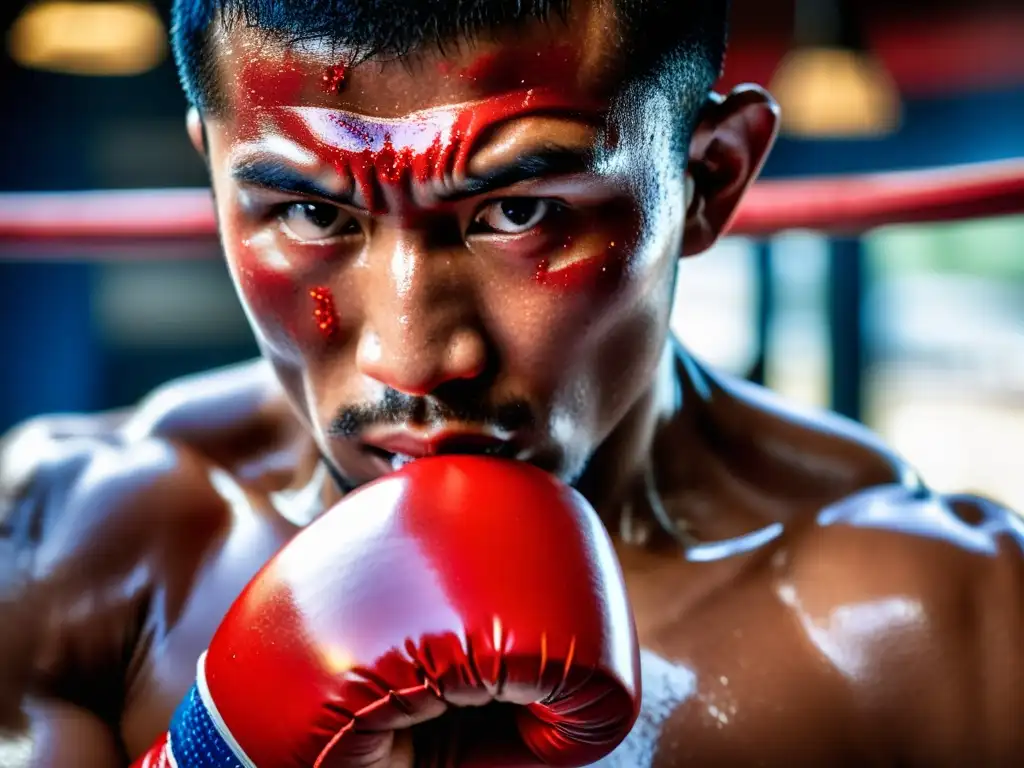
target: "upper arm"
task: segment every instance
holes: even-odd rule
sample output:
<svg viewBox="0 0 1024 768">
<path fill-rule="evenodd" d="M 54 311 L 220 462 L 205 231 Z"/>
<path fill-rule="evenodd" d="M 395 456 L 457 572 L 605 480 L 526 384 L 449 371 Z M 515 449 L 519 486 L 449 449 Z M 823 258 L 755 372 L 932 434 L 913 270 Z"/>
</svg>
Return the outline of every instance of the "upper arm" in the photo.
<svg viewBox="0 0 1024 768">
<path fill-rule="evenodd" d="M 970 723 L 961 726 L 961 739 L 969 751 L 989 765 L 1024 765 L 1024 602 L 1024 520 L 1015 513 L 992 502 L 975 497 L 947 497 L 947 505 L 960 516 L 971 518 L 991 543 L 991 550 L 974 559 L 963 582 L 968 604 L 957 612 L 954 608 L 946 619 L 951 625 L 963 621 L 962 637 L 954 648 L 962 653 L 962 674 L 948 679 L 948 698 L 959 700 L 970 713 Z"/>
<path fill-rule="evenodd" d="M 183 579 L 175 590 L 166 587 L 170 549 L 189 547 L 201 554 L 204 539 L 225 522 L 208 483 L 204 464 L 186 451 L 162 441 L 150 440 L 132 445 L 130 449 L 99 446 L 75 471 L 32 496 L 42 508 L 34 511 L 34 534 L 9 547 L 22 565 L 8 578 L 0 605 L 0 719 L 58 758 L 34 758 L 30 765 L 82 765 L 78 759 L 60 763 L 61 739 L 50 736 L 57 732 L 95 744 L 98 768 L 110 755 L 106 742 L 118 744 L 113 734 L 120 716 L 127 669 L 148 615 L 154 590 L 161 588 L 161 619 L 173 620 L 176 596 L 188 586 Z"/>
<path fill-rule="evenodd" d="M 885 748 L 898 751 L 903 764 L 929 766 L 989 765 L 998 766 L 1024 763 L 1024 738 L 1020 725 L 1024 710 L 1024 521 L 1013 512 L 982 498 L 888 488 L 866 492 L 834 506 L 821 515 L 822 525 L 803 543 L 796 578 L 813 611 L 829 629 L 839 660 L 850 680 L 867 727 Z"/>
<path fill-rule="evenodd" d="M 172 622 L 187 592 L 190 558 L 200 559 L 228 520 L 228 509 L 211 487 L 206 462 L 189 451 L 160 440 L 145 440 L 124 449 L 97 450 L 66 494 L 35 549 L 29 580 L 30 588 L 47 609 L 38 611 L 42 617 L 34 653 L 35 683 L 43 690 L 100 711 L 116 709 L 120 702 L 97 697 L 98 692 L 120 693 L 109 681 L 121 679 L 148 612 L 154 593 L 159 589 L 161 620 Z"/>
</svg>

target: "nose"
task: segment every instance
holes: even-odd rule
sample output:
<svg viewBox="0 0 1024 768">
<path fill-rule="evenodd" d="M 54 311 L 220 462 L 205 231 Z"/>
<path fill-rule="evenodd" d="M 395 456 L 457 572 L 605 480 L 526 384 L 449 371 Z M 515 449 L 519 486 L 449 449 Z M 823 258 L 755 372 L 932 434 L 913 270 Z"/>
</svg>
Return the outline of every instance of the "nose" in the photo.
<svg viewBox="0 0 1024 768">
<path fill-rule="evenodd" d="M 412 396 L 422 396 L 453 380 L 478 378 L 486 367 L 487 347 L 479 329 L 472 288 L 458 273 L 458 256 L 427 252 L 423 238 L 414 233 L 397 230 L 391 233 L 378 233 L 376 247 L 368 256 L 363 287 L 365 313 L 356 352 L 356 366 L 361 373 L 391 388 Z"/>
</svg>

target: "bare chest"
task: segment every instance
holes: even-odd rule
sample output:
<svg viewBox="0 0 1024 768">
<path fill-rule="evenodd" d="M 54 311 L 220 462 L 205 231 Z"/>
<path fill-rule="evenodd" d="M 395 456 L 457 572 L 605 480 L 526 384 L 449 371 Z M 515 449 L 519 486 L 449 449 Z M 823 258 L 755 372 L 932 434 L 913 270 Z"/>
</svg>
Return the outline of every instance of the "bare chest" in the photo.
<svg viewBox="0 0 1024 768">
<path fill-rule="evenodd" d="M 641 716 L 625 744 L 601 768 L 678 766 L 724 764 L 776 766 L 802 764 L 857 765 L 864 756 L 849 746 L 849 688 L 783 597 L 785 583 L 776 579 L 769 564 L 776 547 L 769 544 L 764 550 L 704 563 L 687 562 L 683 557 L 660 558 L 620 551 L 640 640 L 643 692 Z"/>
</svg>

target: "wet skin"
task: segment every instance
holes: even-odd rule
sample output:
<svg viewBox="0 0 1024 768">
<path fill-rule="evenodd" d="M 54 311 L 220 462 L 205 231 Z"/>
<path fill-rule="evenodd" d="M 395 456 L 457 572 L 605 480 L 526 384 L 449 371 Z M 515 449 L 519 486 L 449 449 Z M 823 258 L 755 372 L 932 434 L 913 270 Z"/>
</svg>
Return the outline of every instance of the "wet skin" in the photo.
<svg viewBox="0 0 1024 768">
<path fill-rule="evenodd" d="M 232 109 L 190 129 L 209 159 L 227 259 L 266 360 L 170 386 L 133 412 L 33 424 L 9 437 L 2 454 L 7 602 L 0 678 L 12 734 L 0 747 L 29 765 L 116 766 L 145 749 L 162 731 L 194 677 L 195 662 L 231 601 L 261 564 L 346 487 L 364 482 L 421 453 L 479 449 L 535 462 L 583 490 L 614 535 L 644 648 L 644 713 L 617 765 L 1013 765 L 1022 758 L 1024 527 L 1015 515 L 983 499 L 933 495 L 904 463 L 854 424 L 783 405 L 766 391 L 707 370 L 670 339 L 667 328 L 676 259 L 706 250 L 720 235 L 772 144 L 777 118 L 769 97 L 754 88 L 710 100 L 693 137 L 688 177 L 670 161 L 672 130 L 653 93 L 614 110 L 616 59 L 601 6 L 579 9 L 573 29 L 533 27 L 522 43 L 484 42 L 449 58 L 425 55 L 411 68 L 395 63 L 344 69 L 336 55 L 284 51 L 241 32 L 221 41 L 220 75 Z M 519 178 L 500 171 L 511 165 L 545 170 L 544 178 Z"/>
</svg>

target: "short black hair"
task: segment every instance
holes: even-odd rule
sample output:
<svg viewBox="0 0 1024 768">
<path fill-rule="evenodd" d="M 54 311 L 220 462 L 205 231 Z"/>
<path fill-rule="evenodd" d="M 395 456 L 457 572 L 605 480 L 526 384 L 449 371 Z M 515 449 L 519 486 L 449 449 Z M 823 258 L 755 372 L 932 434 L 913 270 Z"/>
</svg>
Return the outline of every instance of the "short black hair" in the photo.
<svg viewBox="0 0 1024 768">
<path fill-rule="evenodd" d="M 173 0 L 171 40 L 181 80 L 190 104 L 206 112 L 216 112 L 221 105 L 210 48 L 211 33 L 216 23 L 228 28 L 239 23 L 260 29 L 287 42 L 322 39 L 354 51 L 360 60 L 380 56 L 401 58 L 432 44 L 443 50 L 448 46 L 533 20 L 566 19 L 572 0 Z M 729 0 L 613 0 L 621 28 L 628 63 L 625 75 L 627 83 L 654 76 L 684 122 L 691 122 L 721 71 L 725 54 Z"/>
</svg>

